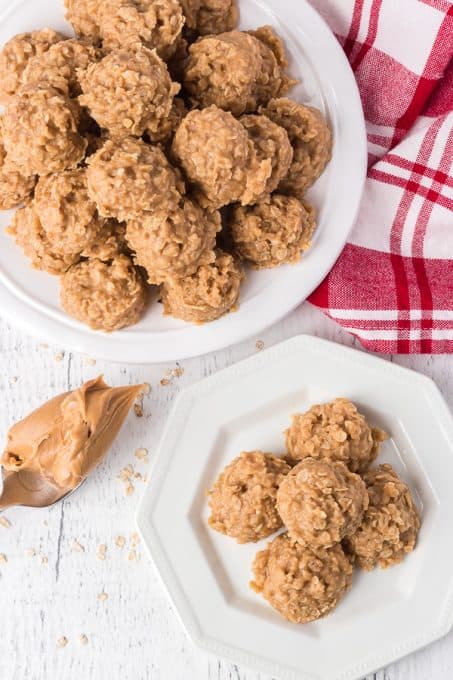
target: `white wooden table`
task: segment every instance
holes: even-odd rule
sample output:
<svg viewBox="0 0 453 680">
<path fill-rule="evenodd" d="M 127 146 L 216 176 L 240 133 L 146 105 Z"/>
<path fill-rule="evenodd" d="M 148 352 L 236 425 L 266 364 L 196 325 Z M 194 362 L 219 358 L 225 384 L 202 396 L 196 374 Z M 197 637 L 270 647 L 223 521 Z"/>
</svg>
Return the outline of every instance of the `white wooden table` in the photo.
<svg viewBox="0 0 453 680">
<path fill-rule="evenodd" d="M 144 402 L 144 415 L 140 418 L 132 413 L 106 460 L 77 493 L 55 507 L 45 510 L 12 509 L 4 514 L 12 524 L 9 528 L 0 525 L 0 552 L 8 561 L 0 565 L 0 680 L 270 680 L 250 670 L 222 661 L 196 649 L 186 636 L 141 545 L 136 548 L 138 560 L 131 560 L 131 535 L 135 532 L 134 515 L 145 483 L 137 478 L 134 493 L 127 497 L 118 474 L 130 462 L 143 476 L 148 465 L 134 457 L 134 450 L 144 447 L 153 455 L 166 417 L 176 394 L 181 388 L 256 352 L 256 340 L 262 340 L 268 346 L 302 332 L 321 336 L 345 344 L 359 346 L 354 339 L 306 303 L 282 322 L 261 335 L 227 350 L 200 358 L 181 362 L 184 373 L 161 386 L 160 381 L 174 365 L 134 366 L 107 364 L 70 353 L 60 346 L 46 347 L 0 321 L 0 425 L 3 441 L 9 425 L 55 394 L 73 388 L 102 371 L 112 384 L 148 381 L 153 389 Z M 428 648 L 376 674 L 376 680 L 449 680 L 453 677 L 453 633 Z M 453 358 L 449 356 L 399 357 L 387 359 L 420 371 L 434 378 L 453 409 Z M 97 558 L 99 544 L 107 545 L 105 561 Z M 127 544 L 121 549 L 115 545 L 116 536 L 124 536 Z M 58 647 L 57 639 L 67 637 L 67 645 Z M 99 593 L 107 593 L 108 599 L 98 600 Z M 86 635 L 87 643 L 81 644 L 80 635 Z M 75 551 L 74 540 L 84 548 Z"/>
</svg>

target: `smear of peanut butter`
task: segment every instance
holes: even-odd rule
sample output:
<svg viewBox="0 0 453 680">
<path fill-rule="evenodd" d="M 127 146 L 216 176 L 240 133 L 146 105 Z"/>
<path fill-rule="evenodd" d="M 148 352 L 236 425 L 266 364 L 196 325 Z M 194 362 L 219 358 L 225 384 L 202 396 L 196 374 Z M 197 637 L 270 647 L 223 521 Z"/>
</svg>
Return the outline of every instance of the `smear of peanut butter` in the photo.
<svg viewBox="0 0 453 680">
<path fill-rule="evenodd" d="M 87 382 L 77 389 L 60 395 L 47 402 L 9 429 L 7 446 L 0 461 L 6 471 L 4 495 L 8 495 L 8 504 L 28 504 L 24 499 L 24 480 L 44 499 L 48 499 L 48 484 L 61 491 L 63 495 L 78 485 L 99 463 L 110 447 L 134 402 L 145 386 L 141 385 L 109 387 L 100 376 Z M 40 487 L 44 493 L 38 493 Z"/>
</svg>

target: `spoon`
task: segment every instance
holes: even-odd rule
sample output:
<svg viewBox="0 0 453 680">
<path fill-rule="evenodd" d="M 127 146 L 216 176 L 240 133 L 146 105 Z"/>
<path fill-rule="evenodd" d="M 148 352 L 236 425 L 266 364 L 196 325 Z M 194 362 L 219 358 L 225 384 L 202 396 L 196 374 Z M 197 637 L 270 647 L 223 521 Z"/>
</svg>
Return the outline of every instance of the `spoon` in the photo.
<svg viewBox="0 0 453 680">
<path fill-rule="evenodd" d="M 64 489 L 53 484 L 46 478 L 37 472 L 28 470 L 12 471 L 6 471 L 2 468 L 3 487 L 0 497 L 0 511 L 13 506 L 21 506 L 39 508 L 49 507 L 66 498 L 80 487 L 85 480 L 84 478 L 76 487 L 69 489 Z"/>
</svg>

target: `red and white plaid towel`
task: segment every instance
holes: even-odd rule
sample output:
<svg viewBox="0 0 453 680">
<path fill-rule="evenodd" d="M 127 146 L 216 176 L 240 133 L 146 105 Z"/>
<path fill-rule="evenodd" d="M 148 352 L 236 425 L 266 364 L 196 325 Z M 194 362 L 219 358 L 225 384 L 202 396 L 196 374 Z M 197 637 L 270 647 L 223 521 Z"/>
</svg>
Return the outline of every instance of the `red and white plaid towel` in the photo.
<svg viewBox="0 0 453 680">
<path fill-rule="evenodd" d="M 453 179 L 451 172 L 453 152 L 453 5 L 449 0 L 309 0 L 325 19 L 342 45 L 356 77 L 367 123 L 369 166 L 364 196 L 356 225 L 343 252 L 329 275 L 308 300 L 358 337 L 369 350 L 386 353 L 430 353 L 453 352 Z"/>
</svg>

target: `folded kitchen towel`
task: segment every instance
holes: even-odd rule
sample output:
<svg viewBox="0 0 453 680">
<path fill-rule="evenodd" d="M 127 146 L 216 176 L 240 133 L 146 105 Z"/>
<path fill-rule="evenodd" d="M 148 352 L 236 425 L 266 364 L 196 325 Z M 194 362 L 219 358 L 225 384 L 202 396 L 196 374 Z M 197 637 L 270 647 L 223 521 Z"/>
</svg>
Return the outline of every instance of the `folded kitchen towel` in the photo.
<svg viewBox="0 0 453 680">
<path fill-rule="evenodd" d="M 355 74 L 366 118 L 369 160 L 367 180 L 358 219 L 345 248 L 329 275 L 308 300 L 357 337 L 367 349 L 385 353 L 432 353 L 453 352 L 453 179 L 451 171 L 453 155 L 453 4 L 448 0 L 309 0 L 330 26 L 340 42 Z"/>
</svg>

